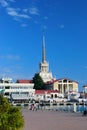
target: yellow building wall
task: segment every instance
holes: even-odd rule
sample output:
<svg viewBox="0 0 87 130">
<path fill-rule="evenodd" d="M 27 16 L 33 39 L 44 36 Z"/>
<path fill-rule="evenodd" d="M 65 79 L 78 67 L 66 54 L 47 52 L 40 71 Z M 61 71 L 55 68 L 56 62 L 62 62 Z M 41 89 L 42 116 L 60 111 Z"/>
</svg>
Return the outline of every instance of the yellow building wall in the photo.
<svg viewBox="0 0 87 130">
<path fill-rule="evenodd" d="M 78 83 L 74 82 L 70 83 L 72 85 L 70 85 L 72 89 L 70 90 L 78 92 Z M 58 87 L 58 81 L 57 81 L 53 83 L 53 90 L 59 90 Z M 67 88 L 67 83 L 65 83 L 66 87 L 66 90 Z M 60 89 L 62 89 L 61 87 Z M 61 82 L 61 84 L 62 84 L 62 83 Z M 63 85 L 64 87 L 64 84 Z M 62 88 L 62 85 L 61 86 Z M 69 90 L 67 90 L 67 91 L 68 91 Z"/>
<path fill-rule="evenodd" d="M 79 92 L 78 91 L 78 83 L 74 82 L 73 83 L 73 91 Z"/>
<path fill-rule="evenodd" d="M 58 90 L 58 81 L 57 81 L 53 83 L 53 90 Z"/>
</svg>

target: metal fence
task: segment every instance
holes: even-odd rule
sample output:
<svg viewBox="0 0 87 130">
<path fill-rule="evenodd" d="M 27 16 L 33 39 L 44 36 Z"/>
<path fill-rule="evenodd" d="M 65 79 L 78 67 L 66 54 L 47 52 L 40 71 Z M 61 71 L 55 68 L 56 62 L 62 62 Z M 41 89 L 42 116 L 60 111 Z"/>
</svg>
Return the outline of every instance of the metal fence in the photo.
<svg viewBox="0 0 87 130">
<path fill-rule="evenodd" d="M 38 111 L 38 109 L 41 110 L 48 110 L 59 111 L 72 112 L 83 112 L 85 109 L 87 112 L 87 104 L 83 104 L 69 103 L 65 104 L 67 103 L 44 103 L 42 104 L 36 103 L 35 106 L 37 109 Z M 32 104 L 29 104 L 28 107 L 29 110 Z"/>
</svg>

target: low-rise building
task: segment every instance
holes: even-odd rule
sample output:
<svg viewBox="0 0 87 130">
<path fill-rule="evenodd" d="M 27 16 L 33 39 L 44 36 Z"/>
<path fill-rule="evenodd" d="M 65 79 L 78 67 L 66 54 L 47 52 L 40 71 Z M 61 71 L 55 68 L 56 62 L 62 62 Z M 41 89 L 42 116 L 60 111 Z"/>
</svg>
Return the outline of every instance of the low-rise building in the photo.
<svg viewBox="0 0 87 130">
<path fill-rule="evenodd" d="M 35 89 L 33 89 L 34 85 L 30 80 L 17 80 L 17 82 L 16 83 L 12 82 L 12 79 L 10 78 L 2 78 L 0 81 L 0 90 L 3 94 L 4 96 L 8 98 L 11 102 L 16 103 L 24 103 L 29 102 L 30 98 L 31 100 L 32 98 L 35 93 Z"/>
<path fill-rule="evenodd" d="M 87 84 L 83 86 L 83 91 L 82 94 L 83 92 L 83 97 L 86 98 L 87 98 Z"/>
<path fill-rule="evenodd" d="M 60 79 L 54 80 L 46 83 L 45 86 L 46 89 L 54 90 L 58 90 L 59 92 L 60 93 L 65 94 L 67 92 L 78 92 L 78 82 L 75 81 L 67 78 L 62 78 Z"/>
<path fill-rule="evenodd" d="M 54 84 L 54 91 L 55 89 L 58 89 L 60 93 L 65 93 L 69 91 L 71 92 L 71 91 L 78 92 L 78 82 L 75 81 L 67 78 L 62 78 L 57 80 L 58 83 L 58 86 L 57 86 L 57 84 L 56 85 Z M 58 88 L 57 88 L 58 87 Z"/>
<path fill-rule="evenodd" d="M 34 99 L 39 101 L 40 100 L 47 100 L 51 99 L 64 98 L 66 93 L 67 96 L 68 92 L 78 92 L 78 82 L 65 78 L 60 79 L 56 80 L 51 80 L 53 81 L 47 82 L 45 84 L 45 90 L 37 90 L 33 89 L 34 85 L 34 83 L 32 83 L 32 80 L 18 80 L 14 83 L 11 78 L 2 78 L 0 81 L 0 88 L 1 94 L 2 92 L 4 96 L 8 98 L 11 102 L 15 104 L 20 103 L 29 103 L 29 100 L 33 100 Z"/>
</svg>

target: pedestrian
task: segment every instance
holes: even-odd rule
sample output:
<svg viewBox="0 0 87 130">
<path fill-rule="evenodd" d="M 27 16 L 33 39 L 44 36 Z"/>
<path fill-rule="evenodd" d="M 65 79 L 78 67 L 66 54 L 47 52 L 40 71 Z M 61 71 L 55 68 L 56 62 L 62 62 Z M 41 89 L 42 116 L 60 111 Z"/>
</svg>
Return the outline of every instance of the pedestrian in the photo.
<svg viewBox="0 0 87 130">
<path fill-rule="evenodd" d="M 37 111 L 37 106 L 35 102 L 34 107 L 34 111 Z"/>
</svg>

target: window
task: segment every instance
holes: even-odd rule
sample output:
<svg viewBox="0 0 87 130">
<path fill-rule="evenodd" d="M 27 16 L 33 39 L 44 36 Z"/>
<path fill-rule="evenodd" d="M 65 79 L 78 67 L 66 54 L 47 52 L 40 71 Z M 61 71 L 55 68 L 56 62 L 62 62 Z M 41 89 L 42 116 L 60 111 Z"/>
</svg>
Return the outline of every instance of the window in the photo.
<svg viewBox="0 0 87 130">
<path fill-rule="evenodd" d="M 66 79 L 62 81 L 65 83 L 68 81 Z"/>
<path fill-rule="evenodd" d="M 5 93 L 5 96 L 9 96 L 9 93 Z"/>
<path fill-rule="evenodd" d="M 53 94 L 51 94 L 51 98 L 53 98 Z"/>
<path fill-rule="evenodd" d="M 55 98 L 57 98 L 57 94 L 55 94 Z"/>
<path fill-rule="evenodd" d="M 11 87 L 9 86 L 5 86 L 5 89 L 9 89 Z"/>
</svg>

